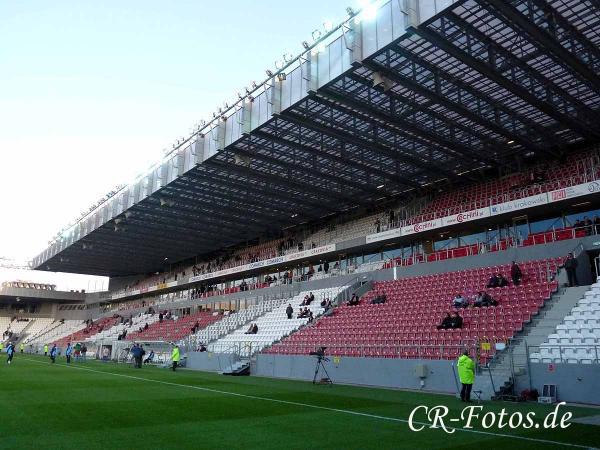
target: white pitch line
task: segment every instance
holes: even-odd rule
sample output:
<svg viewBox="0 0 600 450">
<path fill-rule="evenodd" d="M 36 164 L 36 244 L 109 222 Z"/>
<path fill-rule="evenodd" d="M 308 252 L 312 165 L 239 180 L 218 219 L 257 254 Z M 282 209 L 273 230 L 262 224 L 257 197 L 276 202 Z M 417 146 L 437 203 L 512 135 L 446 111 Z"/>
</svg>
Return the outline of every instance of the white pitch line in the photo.
<svg viewBox="0 0 600 450">
<path fill-rule="evenodd" d="M 131 375 L 122 374 L 63 364 L 53 364 L 46 362 L 25 358 L 18 358 L 39 364 L 50 365 L 74 369 L 87 371 L 124 378 L 192 389 L 214 393 L 251 399 L 309 408 L 377 419 L 402 423 L 408 423 L 409 421 L 405 419 L 359 412 L 304 403 L 238 393 L 216 389 L 145 378 Z M 455 428 L 447 427 L 457 431 L 497 437 L 501 437 L 520 440 L 585 449 L 592 450 L 590 446 L 536 438 L 477 430 L 460 428 Z M 430 423 L 412 421 L 413 424 L 421 425 L 429 427 Z"/>
</svg>

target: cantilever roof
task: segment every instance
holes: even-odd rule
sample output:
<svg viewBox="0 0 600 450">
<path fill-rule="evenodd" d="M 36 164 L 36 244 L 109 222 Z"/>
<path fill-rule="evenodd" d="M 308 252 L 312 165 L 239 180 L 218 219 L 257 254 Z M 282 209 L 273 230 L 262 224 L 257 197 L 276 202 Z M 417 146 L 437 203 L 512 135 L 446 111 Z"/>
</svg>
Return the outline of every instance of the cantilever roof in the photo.
<svg viewBox="0 0 600 450">
<path fill-rule="evenodd" d="M 72 234 L 34 258 L 35 268 L 113 276 L 161 270 L 165 257 L 174 262 L 359 205 L 368 205 L 382 197 L 408 195 L 428 184 L 449 180 L 460 183 L 472 181 L 478 169 L 507 165 L 519 154 L 556 155 L 570 147 L 600 142 L 600 3 L 596 0 L 508 0 L 426 1 L 406 2 L 415 7 L 404 10 L 396 0 L 382 4 L 374 21 L 345 24 L 323 52 L 305 54 L 283 80 L 274 77 L 264 91 L 245 101 L 144 178 L 123 191 L 72 230 Z M 434 8 L 441 3 L 448 6 L 441 11 Z"/>
</svg>

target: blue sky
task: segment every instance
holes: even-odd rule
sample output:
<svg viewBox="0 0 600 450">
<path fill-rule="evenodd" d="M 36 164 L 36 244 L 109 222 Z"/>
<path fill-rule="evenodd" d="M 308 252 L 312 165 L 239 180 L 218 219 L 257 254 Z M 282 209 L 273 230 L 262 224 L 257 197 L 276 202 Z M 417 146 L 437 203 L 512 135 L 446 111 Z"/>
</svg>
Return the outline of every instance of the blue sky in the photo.
<svg viewBox="0 0 600 450">
<path fill-rule="evenodd" d="M 26 260 L 40 252 L 57 231 L 116 185 L 128 181 L 162 156 L 162 150 L 225 102 L 230 101 L 253 80 L 262 81 L 268 68 L 285 53 L 297 54 L 314 29 L 322 29 L 325 19 L 337 23 L 345 17 L 345 6 L 357 7 L 357 0 L 249 1 L 230 0 L 221 2 L 193 1 L 20 1 L 0 1 L 0 189 L 4 214 L 0 224 L 0 256 Z"/>
</svg>

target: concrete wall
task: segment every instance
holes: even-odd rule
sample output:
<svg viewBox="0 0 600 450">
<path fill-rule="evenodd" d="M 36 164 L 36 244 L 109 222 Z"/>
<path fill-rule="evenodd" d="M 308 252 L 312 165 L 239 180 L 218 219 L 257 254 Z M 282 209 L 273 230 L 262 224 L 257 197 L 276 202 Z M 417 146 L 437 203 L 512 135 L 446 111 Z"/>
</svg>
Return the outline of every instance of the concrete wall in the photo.
<svg viewBox="0 0 600 450">
<path fill-rule="evenodd" d="M 221 354 L 209 352 L 188 352 L 187 354 L 186 368 L 190 369 L 215 372 L 220 372 L 239 360 L 239 356 L 228 354 Z"/>
<path fill-rule="evenodd" d="M 455 378 L 452 374 L 452 361 L 442 360 L 412 360 L 377 358 L 338 357 L 340 359 L 329 357 L 330 361 L 325 363 L 325 367 L 334 383 L 366 385 L 395 388 L 452 393 L 456 392 Z M 304 380 L 312 381 L 316 364 L 316 358 L 308 356 L 258 354 L 251 374 L 260 376 Z M 427 367 L 427 376 L 424 380 L 424 387 L 420 385 L 421 379 L 414 374 L 415 367 L 424 363 Z M 320 370 L 318 379 L 325 377 L 324 373 Z"/>
<path fill-rule="evenodd" d="M 532 387 L 538 390 L 541 395 L 544 384 L 553 384 L 557 385 L 557 391 L 558 399 L 562 401 L 600 405 L 600 364 L 574 364 L 560 363 L 551 365 L 542 363 L 531 363 L 531 373 Z M 527 385 L 523 385 L 517 386 L 519 390 L 528 388 L 528 382 Z"/>
</svg>

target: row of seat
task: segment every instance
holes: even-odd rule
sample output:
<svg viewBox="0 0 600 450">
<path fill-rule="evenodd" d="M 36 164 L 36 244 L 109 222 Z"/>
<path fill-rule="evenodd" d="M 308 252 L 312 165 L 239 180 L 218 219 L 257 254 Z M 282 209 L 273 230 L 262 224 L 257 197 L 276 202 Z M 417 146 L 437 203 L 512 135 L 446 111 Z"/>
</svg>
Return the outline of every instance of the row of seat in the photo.
<svg viewBox="0 0 600 450">
<path fill-rule="evenodd" d="M 458 310 L 464 317 L 462 330 L 438 330 L 437 326 L 448 311 L 452 310 L 451 299 L 458 292 L 485 290 L 490 274 L 499 272 L 510 278 L 510 265 L 380 282 L 375 283 L 372 291 L 366 294 L 357 306 L 344 305 L 337 308 L 332 316 L 322 318 L 315 325 L 301 330 L 268 349 L 268 353 L 305 354 L 320 346 L 330 347 L 331 354 L 354 355 L 358 349 L 365 349 L 365 356 L 400 357 L 417 357 L 426 351 L 421 347 L 440 346 L 446 347 L 440 353 L 439 348 L 432 353 L 446 357 L 454 356 L 457 348 L 483 340 L 498 342 L 511 338 L 539 309 L 558 287 L 552 276 L 545 279 L 537 274 L 544 274 L 547 269 L 555 271 L 560 259 L 544 259 L 522 264 L 523 271 L 526 275 L 520 285 L 486 290 L 499 300 L 499 306 Z M 386 295 L 385 304 L 371 304 L 371 300 L 380 295 Z M 494 354 L 494 345 L 489 350 L 482 353 L 482 360 L 486 360 Z M 416 299 L 429 307 L 413 307 Z M 370 347 L 375 350 L 367 352 Z"/>
</svg>

